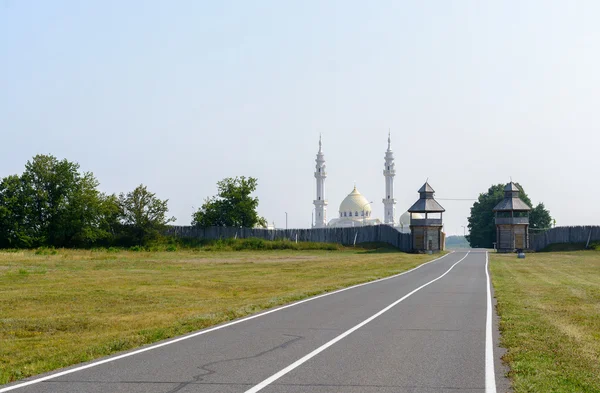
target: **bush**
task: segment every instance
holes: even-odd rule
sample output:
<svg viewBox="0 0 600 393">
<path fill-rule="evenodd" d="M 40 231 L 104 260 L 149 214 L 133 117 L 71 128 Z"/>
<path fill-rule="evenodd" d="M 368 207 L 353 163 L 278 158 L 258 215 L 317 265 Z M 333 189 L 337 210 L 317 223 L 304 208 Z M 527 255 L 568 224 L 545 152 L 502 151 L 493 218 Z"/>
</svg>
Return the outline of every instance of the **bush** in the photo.
<svg viewBox="0 0 600 393">
<path fill-rule="evenodd" d="M 38 255 L 55 255 L 59 252 L 53 247 L 41 247 L 37 249 L 36 248 L 35 254 Z"/>
<path fill-rule="evenodd" d="M 590 250 L 600 251 L 600 242 L 596 241 L 595 242 L 591 242 L 587 248 L 585 242 L 577 243 L 556 243 L 550 244 L 540 251 L 543 252 L 564 252 L 586 250 L 586 249 Z"/>
<path fill-rule="evenodd" d="M 259 250 L 272 249 L 272 244 L 267 244 L 263 239 L 253 238 L 249 238 L 247 239 L 243 239 L 239 241 L 234 244 L 233 249 L 237 251 L 238 250 Z"/>
<path fill-rule="evenodd" d="M 344 248 L 343 246 L 331 243 L 303 242 L 294 242 L 286 239 L 280 240 L 267 240 L 259 238 L 253 238 L 239 239 L 229 238 L 212 240 L 187 238 L 171 238 L 167 240 L 166 251 L 172 251 L 184 249 L 202 251 L 242 251 L 265 250 L 339 250 Z"/>
</svg>

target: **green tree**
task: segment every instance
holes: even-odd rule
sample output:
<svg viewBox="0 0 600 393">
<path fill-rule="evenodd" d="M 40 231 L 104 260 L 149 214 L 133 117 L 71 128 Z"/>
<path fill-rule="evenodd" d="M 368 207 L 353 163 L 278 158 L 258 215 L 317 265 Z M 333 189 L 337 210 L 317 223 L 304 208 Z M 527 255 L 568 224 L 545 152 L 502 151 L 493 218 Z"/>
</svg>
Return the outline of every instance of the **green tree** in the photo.
<svg viewBox="0 0 600 393">
<path fill-rule="evenodd" d="M 126 194 L 121 193 L 119 197 L 119 203 L 121 218 L 125 228 L 125 232 L 129 234 L 131 240 L 137 244 L 144 244 L 151 240 L 156 239 L 164 230 L 167 224 L 176 220 L 175 217 L 167 218 L 168 208 L 168 200 L 161 200 L 148 190 L 146 186 L 140 185 L 130 192 Z"/>
<path fill-rule="evenodd" d="M 31 247 L 46 245 L 59 247 L 89 245 L 106 235 L 99 228 L 97 224 L 102 202 L 101 195 L 97 190 L 98 182 L 90 172 L 79 173 L 79 164 L 65 160 L 60 160 L 50 155 L 37 155 L 27 162 L 22 176 L 10 176 L 2 180 L 0 188 L 0 242 L 1 246 Z"/>
<path fill-rule="evenodd" d="M 74 202 L 73 193 L 79 180 L 78 165 L 66 160 L 60 161 L 52 155 L 37 155 L 31 160 L 26 163 L 24 172 L 21 177 L 25 198 L 29 202 L 27 206 L 28 214 L 28 230 L 35 245 L 60 245 L 66 234 L 62 232 L 66 223 L 68 212 Z"/>
<path fill-rule="evenodd" d="M 530 213 L 530 227 L 533 229 L 547 229 L 552 227 L 553 220 L 548 210 L 545 209 L 545 205 L 542 203 L 538 203 L 538 205 L 534 207 Z"/>
<path fill-rule="evenodd" d="M 97 217 L 97 226 L 99 231 L 103 234 L 102 238 L 104 244 L 107 245 L 117 240 L 117 238 L 123 233 L 123 226 L 122 222 L 123 212 L 118 197 L 114 194 L 106 195 L 108 194 L 101 194 L 100 196 L 101 204 L 100 202 L 99 214 Z"/>
<path fill-rule="evenodd" d="M 504 184 L 498 184 L 490 187 L 487 192 L 480 194 L 478 199 L 471 208 L 471 213 L 468 219 L 468 226 L 470 234 L 466 237 L 472 247 L 480 247 L 491 248 L 496 240 L 495 216 L 493 209 L 504 197 Z M 549 228 L 551 221 L 550 213 L 546 210 L 543 203 L 539 203 L 530 213 L 530 227 L 534 229 Z M 520 194 L 520 198 L 531 207 L 532 205 L 531 200 L 520 185 L 517 182 L 517 187 L 521 190 Z"/>
<path fill-rule="evenodd" d="M 257 184 L 257 179 L 251 177 L 247 178 L 243 176 L 232 178 L 225 178 L 217 183 L 218 195 L 211 198 L 207 198 L 204 203 L 192 216 L 192 224 L 201 227 L 219 226 L 232 227 L 243 227 L 250 228 L 258 225 L 266 227 L 266 220 L 258 215 L 257 210 L 259 201 L 257 197 L 252 197 L 251 194 L 256 190 Z"/>
<path fill-rule="evenodd" d="M 0 248 L 10 248 L 31 247 L 33 243 L 31 236 L 31 232 L 28 228 L 28 206 L 30 206 L 23 191 L 23 183 L 21 178 L 16 175 L 12 175 L 5 178 L 0 181 Z"/>
</svg>

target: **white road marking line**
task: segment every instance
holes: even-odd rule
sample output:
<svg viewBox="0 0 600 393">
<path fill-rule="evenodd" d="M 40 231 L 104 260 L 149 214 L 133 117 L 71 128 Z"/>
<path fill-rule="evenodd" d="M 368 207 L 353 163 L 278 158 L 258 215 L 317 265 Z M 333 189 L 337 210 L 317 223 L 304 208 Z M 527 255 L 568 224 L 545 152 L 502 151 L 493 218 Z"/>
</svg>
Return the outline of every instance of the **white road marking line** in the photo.
<svg viewBox="0 0 600 393">
<path fill-rule="evenodd" d="M 489 262 L 488 254 L 486 251 L 486 265 L 485 265 L 487 284 L 487 302 L 486 325 L 485 363 L 485 393 L 496 393 L 496 385 L 494 365 L 493 339 L 492 332 L 492 311 L 491 284 L 488 268 Z"/>
<path fill-rule="evenodd" d="M 469 251 L 467 254 L 461 259 L 455 263 L 444 273 L 440 276 L 422 285 L 401 298 L 397 300 L 383 309 L 367 319 L 314 350 L 308 354 L 281 370 L 245 392 L 246 393 L 254 393 L 258 392 L 286 374 L 298 367 L 323 351 L 375 319 L 386 312 L 418 291 L 440 279 L 450 272 L 455 266 L 469 256 Z"/>
<path fill-rule="evenodd" d="M 31 380 L 0 389 L 0 393 L 6 392 L 45 381 L 69 374 L 128 357 L 175 343 L 202 335 L 247 321 L 295 306 L 324 297 L 332 295 L 352 289 L 363 286 L 395 278 L 412 272 L 424 266 L 442 259 L 454 252 L 454 251 L 433 260 L 422 264 L 412 269 L 395 275 L 356 285 L 312 297 L 293 303 L 234 321 L 200 331 L 168 341 L 146 347 L 130 352 L 90 363 L 85 365 Z"/>
</svg>

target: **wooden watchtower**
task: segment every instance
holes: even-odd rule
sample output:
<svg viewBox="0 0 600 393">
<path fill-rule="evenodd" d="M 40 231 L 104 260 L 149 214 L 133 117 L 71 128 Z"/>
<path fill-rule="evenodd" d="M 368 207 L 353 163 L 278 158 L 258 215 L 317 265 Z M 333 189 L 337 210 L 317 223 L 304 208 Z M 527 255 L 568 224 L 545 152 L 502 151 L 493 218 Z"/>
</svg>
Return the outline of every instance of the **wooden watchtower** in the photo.
<svg viewBox="0 0 600 393">
<path fill-rule="evenodd" d="M 434 198 L 434 189 L 426 182 L 419 190 L 420 196 L 419 200 L 412 205 L 408 211 L 410 214 L 410 223 L 412 247 L 414 251 L 421 252 L 425 252 L 429 251 L 436 252 L 444 249 L 444 240 L 442 230 L 442 215 L 445 210 Z"/>
<path fill-rule="evenodd" d="M 528 228 L 529 226 L 529 212 L 532 208 L 519 198 L 520 190 L 515 183 L 511 182 L 504 187 L 504 199 L 494 207 L 496 230 L 496 247 L 498 252 L 513 252 L 520 249 L 529 249 L 529 244 Z"/>
</svg>

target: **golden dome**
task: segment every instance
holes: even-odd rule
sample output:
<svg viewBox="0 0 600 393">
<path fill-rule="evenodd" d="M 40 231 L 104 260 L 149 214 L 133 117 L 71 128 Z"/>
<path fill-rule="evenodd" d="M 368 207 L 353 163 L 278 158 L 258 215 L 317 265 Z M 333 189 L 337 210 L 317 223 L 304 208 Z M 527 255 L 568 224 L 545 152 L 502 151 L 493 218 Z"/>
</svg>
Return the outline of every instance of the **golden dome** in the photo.
<svg viewBox="0 0 600 393">
<path fill-rule="evenodd" d="M 371 215 L 371 209 L 370 202 L 357 190 L 355 186 L 352 192 L 346 196 L 340 205 L 339 211 L 342 217 L 345 213 L 351 217 L 360 218 Z"/>
</svg>

